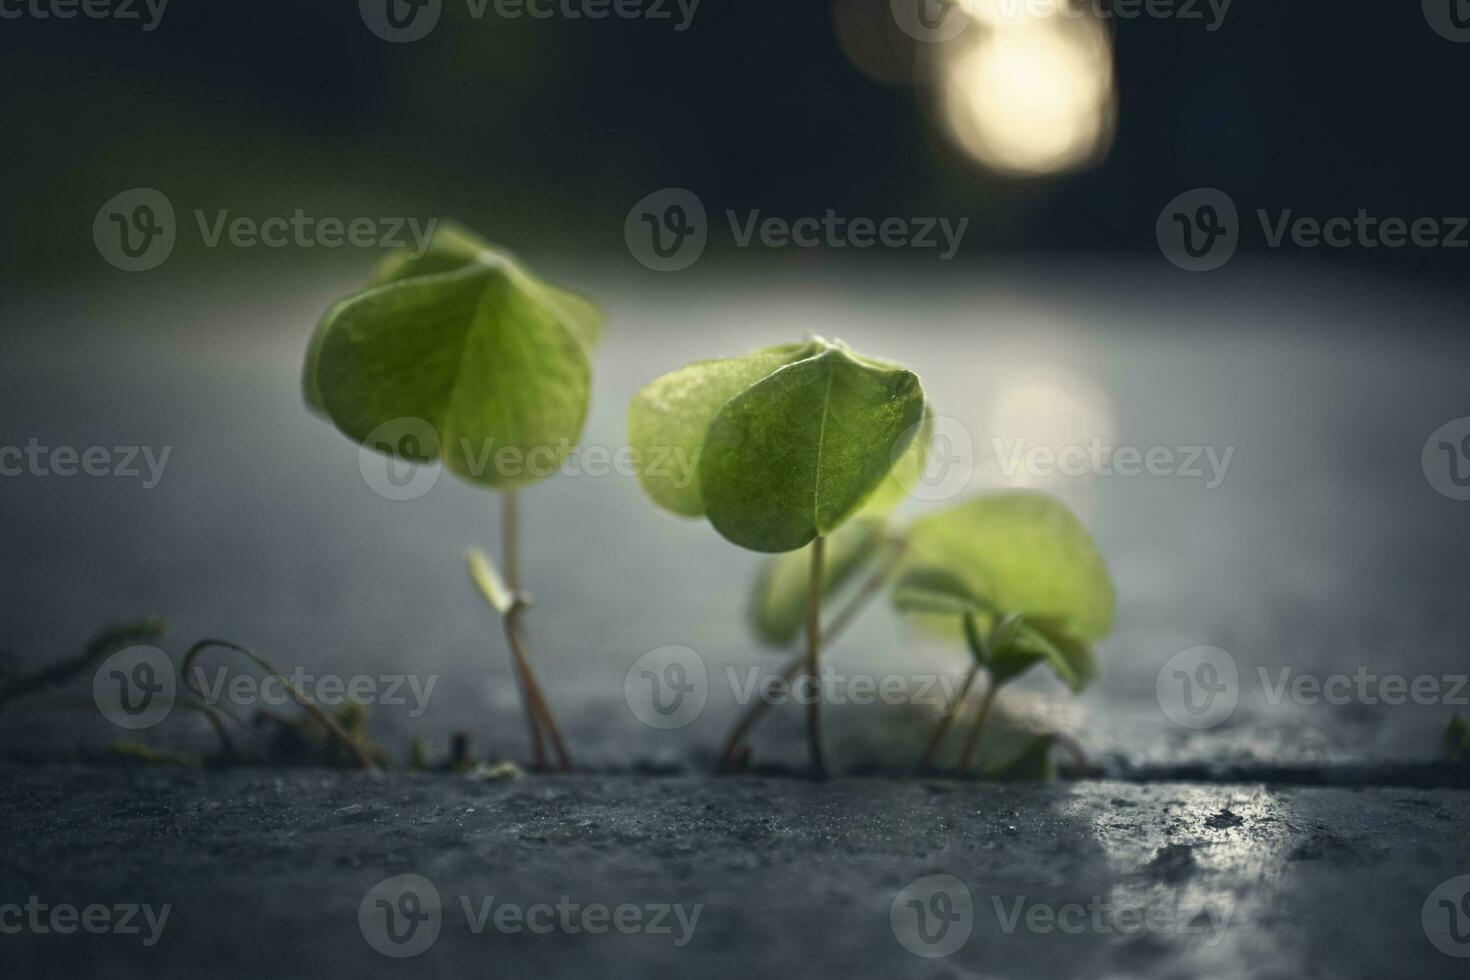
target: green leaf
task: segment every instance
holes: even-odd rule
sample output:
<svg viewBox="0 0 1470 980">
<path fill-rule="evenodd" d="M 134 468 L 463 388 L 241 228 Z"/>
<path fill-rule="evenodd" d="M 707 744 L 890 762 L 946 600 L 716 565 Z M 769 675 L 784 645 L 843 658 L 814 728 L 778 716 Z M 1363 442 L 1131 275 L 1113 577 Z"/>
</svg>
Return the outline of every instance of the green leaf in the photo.
<svg viewBox="0 0 1470 980">
<path fill-rule="evenodd" d="M 1053 632 L 1080 640 L 1100 638 L 1111 628 L 1114 611 L 1114 590 L 1103 561 L 1085 528 L 1063 504 L 1048 495 L 1030 491 L 1010 491 L 981 495 L 912 523 L 905 558 L 906 567 L 941 570 L 961 580 L 976 596 L 984 597 L 996 608 L 1025 615 L 1028 622 L 1051 621 Z"/>
<path fill-rule="evenodd" d="M 892 600 L 896 608 L 907 613 L 949 615 L 969 615 L 973 613 L 993 610 L 990 604 L 979 597 L 965 580 L 943 568 L 922 567 L 909 569 L 896 581 L 892 591 Z"/>
<path fill-rule="evenodd" d="M 910 490 L 920 479 L 927 456 L 931 435 L 932 419 L 926 406 L 923 422 L 882 483 L 855 516 L 859 518 L 887 518 L 909 494 Z"/>
<path fill-rule="evenodd" d="M 412 274 L 462 256 L 463 242 L 445 240 L 443 231 L 423 257 L 396 261 L 385 274 L 389 280 L 342 300 L 327 313 L 310 342 L 304 384 L 307 400 L 326 414 L 343 433 L 362 444 L 384 424 L 397 419 L 421 419 L 435 431 L 437 446 L 390 441 L 373 447 L 420 462 L 442 457 L 448 468 L 473 481 L 502 489 L 525 485 L 553 472 L 580 435 L 587 409 L 590 371 L 586 351 L 588 303 L 532 277 L 507 257 L 488 250 L 452 269 Z"/>
<path fill-rule="evenodd" d="M 810 545 L 799 550 L 771 556 L 766 561 L 755 585 L 751 607 L 751 619 L 756 632 L 763 641 L 776 646 L 785 646 L 798 636 L 804 626 L 809 590 Z M 825 543 L 822 583 L 823 597 L 832 595 L 858 571 L 870 563 L 881 547 L 885 531 L 884 522 L 857 517 L 840 527 Z"/>
<path fill-rule="evenodd" d="M 841 346 L 829 345 L 814 356 L 789 364 L 729 399 L 709 424 L 698 465 L 700 492 L 706 512 L 715 529 L 732 542 L 759 552 L 782 552 L 798 549 L 817 537 L 830 535 L 868 499 L 888 474 L 924 415 L 924 399 L 918 378 L 910 372 L 857 357 Z"/>
<path fill-rule="evenodd" d="M 377 286 L 420 276 L 455 271 L 470 263 L 485 259 L 493 263 L 508 254 L 502 249 L 498 249 L 458 224 L 447 222 L 437 225 L 426 247 L 421 253 L 409 248 L 395 250 L 379 263 L 372 276 L 370 285 Z"/>
<path fill-rule="evenodd" d="M 420 276 L 455 271 L 473 262 L 513 265 L 528 290 L 539 293 L 541 300 L 558 311 L 566 326 L 575 333 L 589 350 L 600 340 L 601 311 L 591 300 L 573 291 L 549 283 L 533 275 L 506 250 L 487 242 L 456 223 L 446 222 L 438 225 L 422 253 L 407 248 L 396 250 L 380 263 L 369 285 L 380 285 Z"/>
<path fill-rule="evenodd" d="M 764 348 L 743 357 L 697 362 L 657 378 L 639 391 L 629 406 L 627 421 L 628 440 L 637 466 L 640 484 L 657 505 L 684 516 L 699 516 L 705 513 L 698 475 L 698 465 L 707 430 L 722 407 L 730 399 L 782 367 L 813 355 L 819 348 L 814 342 Z"/>
</svg>

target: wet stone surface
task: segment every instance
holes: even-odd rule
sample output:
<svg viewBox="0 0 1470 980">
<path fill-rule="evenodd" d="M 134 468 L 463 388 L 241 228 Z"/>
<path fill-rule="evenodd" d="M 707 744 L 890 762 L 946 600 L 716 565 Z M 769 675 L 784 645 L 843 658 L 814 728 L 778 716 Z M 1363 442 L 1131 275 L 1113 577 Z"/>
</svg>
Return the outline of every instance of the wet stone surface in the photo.
<svg viewBox="0 0 1470 980">
<path fill-rule="evenodd" d="M 1443 790 L 1085 782 L 1022 786 L 849 778 L 822 784 L 766 777 L 546 776 L 488 782 L 441 774 L 367 775 L 320 770 L 200 772 L 6 768 L 0 771 L 0 903 L 18 903 L 22 911 L 0 915 L 0 975 L 156 976 L 715 976 L 786 975 L 1068 977 L 1463 977 L 1470 938 L 1453 877 L 1470 873 L 1470 818 L 1463 793 Z M 63 934 L 50 927 L 58 906 L 146 904 L 131 922 L 137 933 Z M 45 903 L 37 928 L 25 903 Z"/>
</svg>

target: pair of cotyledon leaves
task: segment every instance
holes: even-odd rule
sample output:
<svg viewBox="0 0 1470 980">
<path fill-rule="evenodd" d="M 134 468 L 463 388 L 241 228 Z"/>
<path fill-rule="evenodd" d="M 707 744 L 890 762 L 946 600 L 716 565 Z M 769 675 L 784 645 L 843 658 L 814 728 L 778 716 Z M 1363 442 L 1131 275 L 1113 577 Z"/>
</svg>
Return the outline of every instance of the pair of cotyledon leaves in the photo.
<svg viewBox="0 0 1470 980">
<path fill-rule="evenodd" d="M 704 515 L 723 536 L 741 546 L 761 552 L 789 552 L 831 535 L 872 500 L 891 497 L 889 477 L 918 434 L 925 417 L 924 395 L 917 376 L 895 364 L 859 355 L 842 343 L 815 338 L 804 343 L 767 348 L 742 357 L 697 362 L 656 379 L 637 393 L 628 410 L 628 442 L 638 457 L 649 462 L 672 457 L 694 461 L 692 481 L 687 467 L 646 465 L 639 474 L 644 489 L 659 506 L 686 516 Z"/>
</svg>

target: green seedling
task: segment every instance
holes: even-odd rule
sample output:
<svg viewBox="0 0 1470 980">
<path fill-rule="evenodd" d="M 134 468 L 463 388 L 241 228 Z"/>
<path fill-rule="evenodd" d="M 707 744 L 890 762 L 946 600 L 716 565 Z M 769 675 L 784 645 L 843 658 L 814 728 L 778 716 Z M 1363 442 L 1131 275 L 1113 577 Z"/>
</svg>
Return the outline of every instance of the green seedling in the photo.
<svg viewBox="0 0 1470 980">
<path fill-rule="evenodd" d="M 704 516 L 728 541 L 757 552 L 787 553 L 805 549 L 806 596 L 803 610 L 806 644 L 802 668 L 815 686 L 821 640 L 821 601 L 827 582 L 843 577 L 844 560 L 834 561 L 831 573 L 824 564 L 827 543 L 877 495 L 921 427 L 926 409 L 919 378 L 896 364 L 861 356 L 840 342 L 814 338 L 804 343 L 767 348 L 739 358 L 698 362 L 655 379 L 635 396 L 628 413 L 629 442 L 639 460 L 667 459 L 672 453 L 694 462 L 694 479 L 685 482 L 667 467 L 647 467 L 640 472 L 641 486 L 659 506 L 685 516 Z M 814 773 L 825 775 L 817 698 L 811 698 L 807 710 L 808 745 Z"/>
<path fill-rule="evenodd" d="M 915 521 L 908 531 L 905 558 L 891 597 L 900 611 L 960 633 L 972 659 L 955 701 L 942 716 L 919 762 L 920 771 L 929 769 L 977 675 L 984 670 L 989 680 L 964 742 L 958 772 L 968 772 L 983 724 L 1001 688 L 1041 663 L 1076 693 L 1096 678 L 1097 663 L 1090 643 L 1106 634 L 1113 623 L 1114 591 L 1103 560 L 1079 520 L 1059 501 L 1036 492 L 1003 492 L 983 495 Z"/>
<path fill-rule="evenodd" d="M 1114 595 L 1104 565 L 1082 526 L 1060 502 L 1034 492 L 1003 492 L 980 496 L 898 527 L 887 519 L 888 503 L 843 527 L 833 539 L 833 552 L 843 555 L 839 573 L 825 576 L 821 587 L 828 596 L 841 589 L 846 581 L 861 575 L 861 582 L 825 634 L 829 637 L 855 619 L 864 606 L 887 587 L 897 606 L 934 629 L 963 637 L 973 659 L 955 702 L 945 711 L 919 764 L 927 770 L 979 672 L 985 670 L 992 677 L 962 755 L 967 767 L 999 686 L 1043 660 L 1070 686 L 1079 691 L 1095 675 L 1095 661 L 1086 642 L 1103 636 L 1111 625 Z M 809 583 L 793 574 L 790 554 L 770 558 L 757 581 L 752 602 L 752 627 L 762 640 L 775 647 L 787 646 L 792 636 L 790 609 L 806 601 Z M 764 698 L 753 700 L 726 740 L 721 763 L 730 768 L 740 756 L 741 744 L 771 703 Z M 803 659 L 797 655 L 779 673 L 787 684 L 799 672 Z M 901 465 L 923 465 L 919 439 Z"/>
<path fill-rule="evenodd" d="M 306 402 L 352 440 L 391 457 L 421 464 L 439 460 L 451 473 L 501 493 L 502 558 L 507 590 L 520 593 L 520 567 L 516 491 L 555 471 L 582 434 L 590 392 L 589 351 L 598 339 L 601 314 L 587 298 L 534 276 L 511 256 L 457 227 L 442 225 L 422 254 L 395 253 L 380 265 L 367 288 L 334 304 L 315 330 L 306 355 L 303 386 Z M 538 769 L 545 766 L 543 730 L 556 748 L 561 769 L 571 768 L 558 731 L 525 656 L 515 654 L 516 669 Z M 508 610 L 522 606 L 512 603 L 503 611 L 508 635 L 517 628 Z"/>
</svg>

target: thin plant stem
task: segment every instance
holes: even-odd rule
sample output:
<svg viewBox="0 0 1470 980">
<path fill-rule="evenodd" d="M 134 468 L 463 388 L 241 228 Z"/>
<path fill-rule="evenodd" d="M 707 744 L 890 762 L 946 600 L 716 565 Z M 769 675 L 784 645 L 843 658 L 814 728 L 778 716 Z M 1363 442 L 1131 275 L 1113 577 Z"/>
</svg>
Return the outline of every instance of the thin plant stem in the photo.
<svg viewBox="0 0 1470 980">
<path fill-rule="evenodd" d="M 501 523 L 502 549 L 502 565 L 507 585 L 512 593 L 520 592 L 519 555 L 519 525 L 517 496 L 513 490 L 504 490 L 502 494 Z"/>
<path fill-rule="evenodd" d="M 727 737 L 721 752 L 719 771 L 728 771 L 734 767 L 736 753 L 750 733 L 772 705 L 771 692 L 780 681 L 790 685 L 801 671 L 806 661 L 805 650 L 792 657 L 781 669 L 779 680 L 773 679 L 767 684 L 767 696 L 759 697 L 751 701 Z M 894 555 L 864 581 L 839 612 L 833 616 L 822 632 L 822 645 L 829 649 L 840 633 L 853 622 L 879 592 L 896 566 L 899 551 L 895 550 Z"/>
<path fill-rule="evenodd" d="M 193 645 L 185 654 L 181 668 L 187 686 L 202 698 L 204 694 L 192 686 L 191 666 L 194 659 L 208 647 L 221 647 L 246 657 L 260 668 L 278 679 L 309 715 L 316 722 L 355 759 L 362 768 L 371 771 L 377 771 L 377 766 L 358 742 L 344 731 L 332 717 L 324 712 L 287 678 L 266 661 L 248 648 L 232 642 L 218 639 L 204 639 Z"/>
<path fill-rule="evenodd" d="M 550 740 L 561 770 L 567 773 L 572 768 L 569 756 L 541 689 L 530 667 L 525 651 L 525 646 L 520 624 L 520 617 L 527 605 L 519 597 L 504 618 L 506 636 L 524 685 L 523 691 L 527 699 L 528 716 L 538 719 Z M 537 748 L 541 747 L 538 739 Z"/>
<path fill-rule="evenodd" d="M 968 772 L 979 738 L 982 727 L 996 698 L 1000 685 L 991 677 L 986 691 L 982 699 L 976 716 L 971 724 L 957 771 L 961 776 Z"/>
<path fill-rule="evenodd" d="M 502 562 L 507 586 L 513 595 L 520 592 L 519 553 L 519 529 L 518 500 L 513 489 L 502 492 L 501 522 Z M 534 682 L 530 677 L 528 664 L 524 656 L 513 656 L 516 667 L 516 678 L 533 757 L 533 769 L 546 769 L 546 752 L 542 730 L 528 692 Z M 509 637 L 510 624 L 507 620 L 506 626 Z"/>
<path fill-rule="evenodd" d="M 938 750 L 969 692 L 980 669 L 980 664 L 972 663 L 965 676 L 961 686 L 955 697 L 941 717 L 919 761 L 917 768 L 920 773 L 927 772 L 931 767 Z"/>
<path fill-rule="evenodd" d="M 826 769 L 822 750 L 820 730 L 819 657 L 821 642 L 821 612 L 824 539 L 819 535 L 813 540 L 810 561 L 810 574 L 807 608 L 805 675 L 810 678 L 811 686 L 807 708 L 807 732 L 809 749 L 814 778 L 826 779 Z"/>
</svg>

